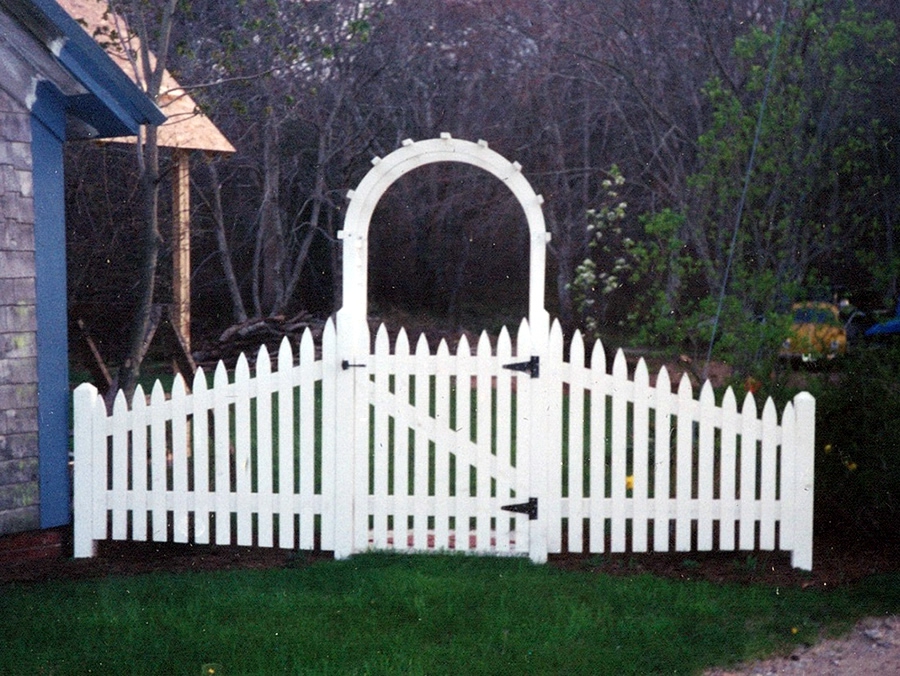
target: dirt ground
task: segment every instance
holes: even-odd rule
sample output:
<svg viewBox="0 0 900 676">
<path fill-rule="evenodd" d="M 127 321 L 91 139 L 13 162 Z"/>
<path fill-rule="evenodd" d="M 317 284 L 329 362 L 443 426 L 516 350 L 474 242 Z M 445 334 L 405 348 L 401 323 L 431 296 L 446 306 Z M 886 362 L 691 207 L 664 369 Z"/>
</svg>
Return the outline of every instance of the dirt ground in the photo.
<svg viewBox="0 0 900 676">
<path fill-rule="evenodd" d="M 550 564 L 565 569 L 619 575 L 652 574 L 676 579 L 758 584 L 806 589 L 836 589 L 875 574 L 900 572 L 900 547 L 865 545 L 819 535 L 815 540 L 814 570 L 808 573 L 791 569 L 788 555 L 771 552 L 584 555 L 551 556 Z M 74 560 L 70 556 L 0 564 L 0 590 L 5 582 L 31 583 L 64 579 L 85 579 L 116 575 L 136 575 L 159 571 L 173 572 L 300 567 L 332 556 L 326 552 L 286 552 L 279 550 L 243 547 L 217 547 L 164 543 L 102 542 L 96 558 Z M 791 674 L 842 675 L 900 674 L 900 615 L 864 619 L 847 636 L 796 649 L 793 653 L 727 670 L 710 670 L 707 676 Z"/>
</svg>

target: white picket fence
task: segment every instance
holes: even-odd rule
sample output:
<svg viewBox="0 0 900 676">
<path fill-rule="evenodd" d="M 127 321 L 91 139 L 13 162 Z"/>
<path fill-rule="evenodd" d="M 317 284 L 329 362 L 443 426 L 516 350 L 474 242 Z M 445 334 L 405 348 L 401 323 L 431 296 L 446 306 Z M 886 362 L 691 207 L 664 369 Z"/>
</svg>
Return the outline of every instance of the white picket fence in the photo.
<svg viewBox="0 0 900 676">
<path fill-rule="evenodd" d="M 474 352 L 464 339 L 452 355 L 444 342 L 433 355 L 422 338 L 411 351 L 403 331 L 391 345 L 382 326 L 367 364 L 340 363 L 334 324 L 327 322 L 318 357 L 311 333 L 304 334 L 296 360 L 288 341 L 282 342 L 274 371 L 265 347 L 257 354 L 254 374 L 242 355 L 231 380 L 220 363 L 210 385 L 200 371 L 188 391 L 179 377 L 168 395 L 157 382 L 149 398 L 139 389 L 130 408 L 120 395 L 110 416 L 94 387 L 82 384 L 75 392 L 74 524 L 76 557 L 92 556 L 97 540 L 127 539 L 333 550 L 341 557 L 369 548 L 410 551 L 449 550 L 526 555 L 544 561 L 548 553 L 779 549 L 790 552 L 794 567 L 812 567 L 814 398 L 799 394 L 779 416 L 771 399 L 759 410 L 751 394 L 739 406 L 730 388 L 718 404 L 708 382 L 696 399 L 686 376 L 673 393 L 666 369 L 659 371 L 654 387 L 642 360 L 631 378 L 621 350 L 608 372 L 603 347 L 596 342 L 587 361 L 584 342 L 576 333 L 564 360 L 562 331 L 555 322 L 539 360 L 540 377 L 503 368 L 507 362 L 532 355 L 526 321 L 513 341 L 505 329 L 494 346 L 483 334 Z M 532 497 L 538 497 L 537 519 L 500 509 Z"/>
</svg>

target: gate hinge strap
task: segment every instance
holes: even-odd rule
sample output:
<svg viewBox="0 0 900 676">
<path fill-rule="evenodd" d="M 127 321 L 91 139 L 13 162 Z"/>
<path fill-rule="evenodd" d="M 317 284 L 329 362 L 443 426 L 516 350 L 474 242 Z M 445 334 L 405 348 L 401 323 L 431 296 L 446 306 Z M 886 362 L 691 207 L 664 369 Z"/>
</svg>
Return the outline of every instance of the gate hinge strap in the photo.
<svg viewBox="0 0 900 676">
<path fill-rule="evenodd" d="M 530 520 L 536 520 L 538 517 L 538 498 L 534 497 L 530 497 L 526 503 L 521 503 L 503 506 L 501 506 L 501 510 L 517 513 L 527 514 Z"/>
<path fill-rule="evenodd" d="M 524 362 L 520 362 L 504 365 L 503 368 L 511 370 L 524 372 L 528 373 L 531 378 L 538 378 L 540 371 L 540 356 L 531 356 L 529 360 Z"/>
</svg>

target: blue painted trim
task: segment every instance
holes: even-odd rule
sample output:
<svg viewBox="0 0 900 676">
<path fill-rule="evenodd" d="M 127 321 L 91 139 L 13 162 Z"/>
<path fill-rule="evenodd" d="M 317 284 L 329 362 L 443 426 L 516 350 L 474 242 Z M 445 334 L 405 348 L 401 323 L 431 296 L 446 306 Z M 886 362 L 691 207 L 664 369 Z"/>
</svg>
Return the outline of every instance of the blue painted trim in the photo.
<svg viewBox="0 0 900 676">
<path fill-rule="evenodd" d="M 118 117 L 121 123 L 135 131 L 140 124 L 162 125 L 166 117 L 155 104 L 112 60 L 90 35 L 66 12 L 53 0 L 30 0 L 32 4 L 64 39 L 65 43 L 59 55 L 60 61 L 83 85 Z"/>
<path fill-rule="evenodd" d="M 65 191 L 63 171 L 63 143 L 65 139 L 65 97 L 52 85 L 43 81 L 37 88 L 37 100 L 31 112 L 35 248 L 38 388 L 40 522 L 43 529 L 71 523 L 71 489 L 68 463 L 69 451 L 69 405 L 65 223 Z"/>
</svg>

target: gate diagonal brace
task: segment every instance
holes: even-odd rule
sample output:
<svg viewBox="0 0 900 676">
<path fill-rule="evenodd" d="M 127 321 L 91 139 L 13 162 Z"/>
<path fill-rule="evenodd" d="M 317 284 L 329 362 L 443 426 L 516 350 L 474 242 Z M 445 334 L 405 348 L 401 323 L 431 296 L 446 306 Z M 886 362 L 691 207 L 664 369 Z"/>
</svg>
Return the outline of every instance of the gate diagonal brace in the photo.
<svg viewBox="0 0 900 676">
<path fill-rule="evenodd" d="M 536 520 L 538 517 L 538 498 L 534 497 L 530 497 L 526 503 L 521 503 L 503 506 L 501 506 L 501 510 L 517 513 L 522 513 L 528 515 L 529 520 Z"/>
<path fill-rule="evenodd" d="M 514 363 L 505 365 L 501 368 L 528 373 L 531 378 L 538 378 L 540 374 L 540 360 L 539 356 L 533 356 L 527 361 Z"/>
</svg>

